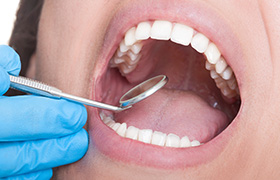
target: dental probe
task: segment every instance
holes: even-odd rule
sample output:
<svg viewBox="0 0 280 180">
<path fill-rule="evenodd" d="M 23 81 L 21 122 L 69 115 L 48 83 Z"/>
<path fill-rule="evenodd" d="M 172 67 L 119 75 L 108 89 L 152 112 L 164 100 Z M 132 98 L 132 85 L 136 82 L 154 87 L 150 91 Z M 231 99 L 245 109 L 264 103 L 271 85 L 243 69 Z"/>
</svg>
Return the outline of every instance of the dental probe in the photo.
<svg viewBox="0 0 280 180">
<path fill-rule="evenodd" d="M 20 76 L 14 76 L 10 75 L 10 88 L 18 90 L 27 93 L 48 97 L 56 99 L 66 99 L 72 101 L 99 108 L 119 112 L 131 108 L 133 104 L 143 100 L 151 95 L 163 87 L 167 83 L 168 79 L 166 75 L 160 75 L 147 80 L 136 86 L 123 95 L 119 101 L 120 105 L 119 107 L 99 102 L 84 98 L 65 93 L 64 94 L 61 90 L 41 82 L 24 77 Z"/>
</svg>

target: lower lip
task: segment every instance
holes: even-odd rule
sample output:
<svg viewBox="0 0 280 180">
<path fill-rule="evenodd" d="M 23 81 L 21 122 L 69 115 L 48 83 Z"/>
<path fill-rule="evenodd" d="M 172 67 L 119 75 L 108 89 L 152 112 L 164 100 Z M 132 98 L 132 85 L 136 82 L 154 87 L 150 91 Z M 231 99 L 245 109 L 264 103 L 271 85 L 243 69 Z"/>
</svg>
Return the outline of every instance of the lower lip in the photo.
<svg viewBox="0 0 280 180">
<path fill-rule="evenodd" d="M 167 169 L 182 168 L 194 166 L 211 161 L 217 157 L 223 150 L 232 137 L 232 135 L 236 128 L 235 123 L 240 120 L 239 113 L 231 124 L 219 135 L 210 141 L 200 146 L 188 148 L 169 148 L 145 144 L 141 142 L 121 137 L 115 132 L 103 123 L 100 118 L 98 112 L 95 108 L 88 108 L 89 116 L 89 133 L 92 141 L 97 149 L 105 155 L 115 160 L 144 166 Z M 231 46 L 238 46 L 235 39 L 232 37 L 225 38 L 225 34 L 229 34 L 229 31 L 220 37 L 213 36 L 214 32 L 210 32 L 214 29 L 206 25 L 203 29 L 196 28 L 206 35 L 218 45 Z M 116 37 L 115 32 L 109 32 L 107 35 L 108 39 L 113 39 L 113 41 L 105 41 L 104 48 L 105 50 L 101 54 L 100 59 L 102 60 L 106 59 L 109 61 L 116 49 L 114 46 L 116 46 L 122 37 Z M 105 71 L 107 67 L 105 62 L 98 61 L 102 67 L 95 72 L 94 81 L 94 86 L 93 90 L 95 91 L 93 99 L 100 93 L 95 88 L 99 86 L 97 82 L 100 82 L 100 77 Z M 230 61 L 229 63 L 238 76 L 242 76 L 242 71 L 236 67 L 244 67 L 240 64 L 243 61 Z M 227 50 L 222 48 L 222 54 L 225 55 L 226 59 L 242 59 L 242 57 L 236 57 L 236 55 L 242 56 L 242 53 L 237 53 L 227 52 Z M 122 25 L 123 28 L 118 27 L 114 27 L 114 22 L 112 26 L 118 32 L 125 32 L 126 26 L 130 26 L 129 23 L 119 22 L 127 25 Z M 192 10 L 189 6 L 187 9 L 190 9 L 190 14 L 197 13 L 196 10 Z M 212 13 L 208 13 L 210 17 L 213 17 L 213 21 L 217 20 Z M 227 42 L 220 43 L 221 39 L 225 39 Z M 194 5 L 193 9 L 198 9 L 198 5 Z M 192 27 L 198 27 L 198 25 L 194 23 Z M 222 23 L 215 22 L 215 24 L 221 25 Z M 206 16 L 207 12 L 203 11 L 205 14 L 201 16 Z M 162 17 L 162 19 L 168 20 L 168 18 Z M 243 77 L 236 77 L 240 80 Z M 194 20 L 189 19 L 191 23 Z M 219 26 L 223 28 L 228 26 Z M 127 16 L 123 16 L 124 20 Z M 108 49 L 112 50 L 108 53 Z M 135 18 L 137 19 L 137 14 Z M 242 106 L 241 104 L 240 111 Z"/>
</svg>

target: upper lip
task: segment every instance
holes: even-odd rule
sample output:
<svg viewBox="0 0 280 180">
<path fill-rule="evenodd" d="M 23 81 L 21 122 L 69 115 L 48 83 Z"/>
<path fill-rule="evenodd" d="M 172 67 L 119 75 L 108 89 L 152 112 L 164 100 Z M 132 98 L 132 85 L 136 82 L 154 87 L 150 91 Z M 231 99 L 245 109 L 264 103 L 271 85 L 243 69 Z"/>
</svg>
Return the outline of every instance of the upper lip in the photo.
<svg viewBox="0 0 280 180">
<path fill-rule="evenodd" d="M 132 1 L 126 4 L 116 13 L 107 29 L 101 53 L 97 62 L 100 66 L 98 71 L 94 72 L 93 82 L 93 99 L 99 100 L 97 97 L 100 78 L 105 72 L 109 61 L 113 55 L 124 35 L 128 29 L 142 21 L 151 20 L 167 20 L 173 22 L 177 22 L 188 25 L 205 35 L 218 46 L 221 52 L 234 71 L 239 84 L 241 96 L 242 99 L 242 87 L 239 82 L 242 82 L 242 57 L 242 51 L 239 45 L 239 42 L 231 28 L 230 22 L 226 21 L 216 10 L 205 2 L 193 1 L 188 1 L 178 0 L 175 2 L 168 0 L 159 1 Z M 209 142 L 199 147 L 184 149 L 162 148 L 133 141 L 129 139 L 125 139 L 117 135 L 100 121 L 97 110 L 90 108 L 90 116 L 89 129 L 92 130 L 91 137 L 94 141 L 95 146 L 103 153 L 115 159 L 156 167 L 165 168 L 171 168 L 191 166 L 206 162 L 216 157 L 222 151 L 229 139 L 229 134 L 233 132 L 233 126 L 230 125 L 224 132 Z M 236 122 L 239 116 L 235 117 Z"/>
</svg>

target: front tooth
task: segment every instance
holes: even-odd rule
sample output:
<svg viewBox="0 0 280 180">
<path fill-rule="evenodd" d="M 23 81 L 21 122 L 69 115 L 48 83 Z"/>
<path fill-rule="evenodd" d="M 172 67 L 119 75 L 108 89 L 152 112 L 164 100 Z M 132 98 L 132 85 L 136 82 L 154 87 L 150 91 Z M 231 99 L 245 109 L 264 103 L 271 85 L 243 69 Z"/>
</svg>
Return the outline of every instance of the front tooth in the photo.
<svg viewBox="0 0 280 180">
<path fill-rule="evenodd" d="M 128 138 L 135 140 L 137 140 L 138 136 L 139 129 L 133 126 L 129 126 L 127 129 L 125 137 L 126 136 Z"/>
<path fill-rule="evenodd" d="M 233 73 L 231 67 L 227 67 L 222 73 L 221 76 L 224 78 L 222 79 L 229 80 L 230 79 Z"/>
<path fill-rule="evenodd" d="M 170 147 L 179 147 L 180 145 L 180 140 L 179 136 L 178 136 L 174 134 L 170 133 L 171 134 L 168 134 L 166 141 L 166 142 L 165 146 Z"/>
<path fill-rule="evenodd" d="M 209 43 L 209 39 L 207 37 L 200 33 L 197 33 L 193 38 L 191 42 L 191 46 L 198 52 L 200 53 L 204 53 L 205 52 L 207 48 Z"/>
<path fill-rule="evenodd" d="M 116 131 L 117 133 L 118 134 L 123 137 L 124 137 L 127 129 L 127 124 L 126 123 L 122 123 Z"/>
<path fill-rule="evenodd" d="M 186 46 L 188 46 L 190 43 L 191 42 L 194 31 L 191 27 L 181 24 L 176 23 L 172 31 L 171 37 L 171 41 L 172 41 L 179 44 Z"/>
<path fill-rule="evenodd" d="M 138 139 L 140 141 L 146 143 L 151 143 L 152 133 L 153 133 L 151 129 L 142 129 L 144 130 L 139 130 Z"/>
<path fill-rule="evenodd" d="M 132 44 L 131 51 L 135 54 L 139 54 L 140 50 L 141 51 L 143 44 L 141 43 L 137 43 L 133 45 Z"/>
<path fill-rule="evenodd" d="M 150 36 L 151 30 L 151 26 L 149 22 L 142 22 L 140 23 L 139 23 L 136 30 L 135 35 L 136 40 L 145 40 L 149 38 Z"/>
<path fill-rule="evenodd" d="M 152 27 L 151 32 L 151 37 L 152 39 L 163 40 L 169 40 L 171 35 L 172 29 L 172 23 L 168 21 L 163 21 L 157 20 L 159 21 L 155 21 Z"/>
<path fill-rule="evenodd" d="M 221 57 L 216 64 L 215 67 L 217 73 L 220 74 L 226 69 L 227 65 L 226 60 L 225 62 L 224 58 Z"/>
<path fill-rule="evenodd" d="M 125 45 L 124 39 L 120 44 L 119 47 L 120 51 L 123 52 L 123 53 L 128 51 L 129 49 L 129 47 Z"/>
<path fill-rule="evenodd" d="M 152 136 L 152 139 L 151 144 L 162 146 L 164 146 L 166 139 L 167 134 L 166 136 L 166 134 L 161 132 L 155 131 Z"/>
<path fill-rule="evenodd" d="M 120 127 L 120 123 L 117 123 L 113 124 L 111 128 L 115 131 Z"/>
<path fill-rule="evenodd" d="M 183 136 L 185 137 L 181 138 L 180 143 L 180 147 L 190 147 L 191 145 L 191 143 L 188 137 L 187 136 Z"/>
<path fill-rule="evenodd" d="M 136 29 L 137 28 L 133 27 L 126 32 L 124 41 L 126 46 L 130 46 L 134 44 L 137 40 L 136 41 L 135 34 Z"/>
<path fill-rule="evenodd" d="M 201 145 L 200 144 L 200 142 L 196 140 L 193 140 L 191 143 L 192 148 L 193 147 Z"/>
<path fill-rule="evenodd" d="M 221 55 L 220 51 L 218 49 L 215 44 L 211 43 L 210 43 L 206 51 L 205 50 L 205 54 L 206 56 L 208 61 L 212 64 L 216 64 L 218 61 Z"/>
</svg>

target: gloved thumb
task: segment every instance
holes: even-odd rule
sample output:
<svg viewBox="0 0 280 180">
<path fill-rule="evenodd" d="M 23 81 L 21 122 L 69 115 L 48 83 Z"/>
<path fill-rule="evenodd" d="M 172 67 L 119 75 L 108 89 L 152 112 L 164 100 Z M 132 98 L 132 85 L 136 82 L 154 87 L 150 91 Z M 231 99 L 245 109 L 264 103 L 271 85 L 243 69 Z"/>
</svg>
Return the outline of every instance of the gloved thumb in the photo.
<svg viewBox="0 0 280 180">
<path fill-rule="evenodd" d="M 5 45 L 0 45 L 0 95 L 4 94 L 9 88 L 10 85 L 9 74 L 14 75 L 18 75 L 20 71 L 21 68 L 21 64 L 19 55 L 10 47 Z"/>
</svg>

